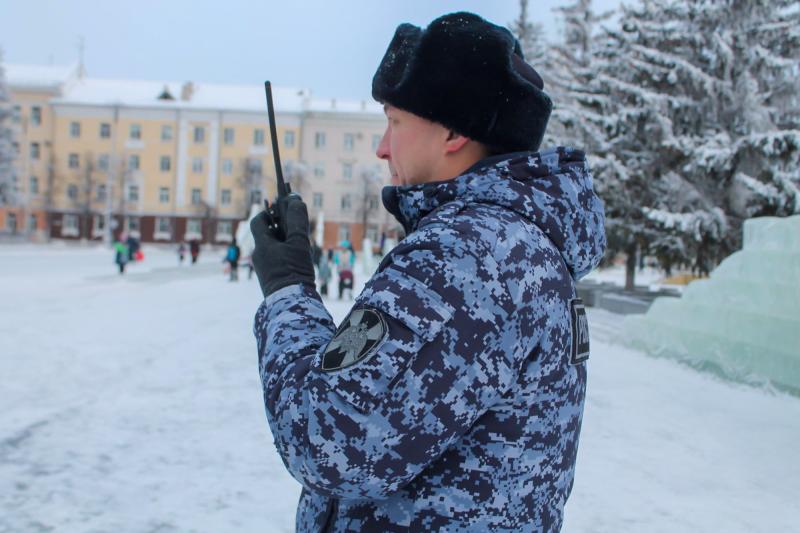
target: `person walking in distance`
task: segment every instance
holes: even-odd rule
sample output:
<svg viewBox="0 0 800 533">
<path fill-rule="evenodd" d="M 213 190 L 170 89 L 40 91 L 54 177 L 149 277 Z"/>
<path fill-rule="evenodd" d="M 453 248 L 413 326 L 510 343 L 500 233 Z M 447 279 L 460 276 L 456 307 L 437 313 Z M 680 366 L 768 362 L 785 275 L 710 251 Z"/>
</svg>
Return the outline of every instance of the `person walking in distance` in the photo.
<svg viewBox="0 0 800 533">
<path fill-rule="evenodd" d="M 235 238 L 233 238 L 227 249 L 226 256 L 226 261 L 228 262 L 230 269 L 230 281 L 238 281 L 238 265 L 240 254 L 240 248 L 237 244 Z"/>
<path fill-rule="evenodd" d="M 191 259 L 191 263 L 194 264 L 197 262 L 200 250 L 200 242 L 196 239 L 192 239 L 189 244 Z"/>
<path fill-rule="evenodd" d="M 120 275 L 124 274 L 125 267 L 129 261 L 129 251 L 128 247 L 123 239 L 121 238 L 114 243 L 115 258 L 115 262 L 118 266 L 119 272 Z"/>
</svg>

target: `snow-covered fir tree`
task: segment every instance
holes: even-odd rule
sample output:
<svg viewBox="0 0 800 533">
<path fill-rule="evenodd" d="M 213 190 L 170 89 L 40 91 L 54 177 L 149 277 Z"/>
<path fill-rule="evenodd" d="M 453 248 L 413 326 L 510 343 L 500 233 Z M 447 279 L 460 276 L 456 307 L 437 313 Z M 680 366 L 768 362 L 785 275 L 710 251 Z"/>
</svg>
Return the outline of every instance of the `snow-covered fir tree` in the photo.
<svg viewBox="0 0 800 533">
<path fill-rule="evenodd" d="M 597 75 L 597 66 L 593 57 L 599 45 L 598 39 L 600 24 L 608 19 L 612 12 L 599 15 L 593 11 L 592 0 L 576 0 L 572 3 L 553 10 L 558 14 L 563 32 L 560 40 L 548 50 L 545 72 L 546 88 L 555 103 L 548 134 L 550 144 L 563 144 L 579 147 L 590 152 L 595 158 L 602 157 L 606 149 L 602 114 L 602 101 L 608 98 L 592 83 Z"/>
<path fill-rule="evenodd" d="M 662 172 L 673 167 L 660 159 L 665 145 L 665 136 L 662 127 L 666 122 L 671 99 L 665 92 L 667 86 L 655 86 L 649 81 L 653 78 L 649 65 L 634 62 L 639 35 L 631 32 L 632 28 L 648 24 L 656 26 L 659 22 L 659 10 L 651 3 L 633 7 L 623 5 L 621 16 L 623 23 L 621 28 L 606 29 L 594 54 L 595 76 L 589 83 L 594 91 L 607 97 L 598 99 L 599 110 L 590 118 L 602 129 L 605 142 L 603 164 L 595 169 L 595 185 L 605 204 L 609 257 L 622 252 L 627 256 L 626 273 L 626 287 L 633 288 L 637 255 L 652 250 L 656 243 L 678 251 L 682 246 L 681 238 L 661 239 L 656 224 L 647 218 L 645 208 L 656 205 L 661 194 L 657 185 Z"/>
<path fill-rule="evenodd" d="M 797 95 L 800 23 L 796 0 L 715 0 L 645 1 L 633 6 L 623 6 L 620 29 L 608 30 L 605 45 L 596 55 L 600 72 L 595 82 L 609 97 L 600 113 L 604 118 L 610 150 L 597 187 L 606 202 L 610 246 L 613 251 L 626 251 L 632 259 L 636 250 L 655 255 L 666 269 L 681 264 L 705 273 L 739 245 L 742 219 L 759 215 L 785 215 L 800 211 L 797 174 L 800 137 L 797 127 Z"/>
<path fill-rule="evenodd" d="M 518 18 L 509 24 L 509 29 L 519 41 L 526 61 L 530 64 L 542 75 L 540 71 L 544 69 L 547 58 L 548 46 L 544 36 L 543 28 L 541 24 L 529 21 L 528 8 L 529 0 L 520 0 L 520 12 Z"/>
<path fill-rule="evenodd" d="M 15 193 L 15 177 L 14 162 L 16 155 L 14 145 L 14 133 L 12 128 L 13 116 L 13 110 L 9 100 L 9 95 L 4 74 L 2 50 L 0 48 L 0 205 L 12 203 Z"/>
</svg>

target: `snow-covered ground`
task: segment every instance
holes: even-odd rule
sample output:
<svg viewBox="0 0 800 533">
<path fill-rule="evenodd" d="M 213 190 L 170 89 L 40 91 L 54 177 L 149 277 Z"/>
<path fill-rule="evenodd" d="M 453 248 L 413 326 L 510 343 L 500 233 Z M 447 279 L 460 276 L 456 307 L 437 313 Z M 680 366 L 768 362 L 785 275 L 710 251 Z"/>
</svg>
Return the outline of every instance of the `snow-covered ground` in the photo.
<svg viewBox="0 0 800 533">
<path fill-rule="evenodd" d="M 115 273 L 111 252 L 105 249 L 63 246 L 1 245 L 0 254 L 0 532 L 275 532 L 292 531 L 299 486 L 286 472 L 272 444 L 261 401 L 251 318 L 261 298 L 256 279 L 229 283 L 222 274 L 221 251 L 202 255 L 199 265 L 178 267 L 172 250 L 145 248 L 146 260 L 121 277 Z M 722 381 L 668 360 L 654 359 L 616 344 L 621 316 L 590 309 L 592 341 L 588 395 L 575 486 L 567 507 L 564 532 L 740 532 L 797 530 L 800 463 L 795 456 L 800 436 L 800 399 Z M 329 309 L 338 321 L 348 312 L 348 302 L 330 301 Z"/>
</svg>

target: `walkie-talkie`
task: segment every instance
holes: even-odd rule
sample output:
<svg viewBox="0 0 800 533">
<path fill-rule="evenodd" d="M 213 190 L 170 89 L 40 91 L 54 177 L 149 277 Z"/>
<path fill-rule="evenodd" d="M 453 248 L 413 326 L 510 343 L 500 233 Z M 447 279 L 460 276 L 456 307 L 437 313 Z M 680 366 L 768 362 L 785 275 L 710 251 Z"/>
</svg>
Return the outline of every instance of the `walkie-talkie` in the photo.
<svg viewBox="0 0 800 533">
<path fill-rule="evenodd" d="M 288 197 L 292 194 L 290 185 L 285 183 L 283 177 L 278 145 L 274 108 L 270 81 L 264 81 L 268 112 L 270 131 L 277 182 L 277 197 L 271 206 L 267 199 L 264 200 L 267 223 L 271 230 L 275 231 L 280 240 L 285 240 L 286 236 L 286 229 L 284 226 L 284 218 L 280 216 L 280 204 L 284 203 Z"/>
</svg>

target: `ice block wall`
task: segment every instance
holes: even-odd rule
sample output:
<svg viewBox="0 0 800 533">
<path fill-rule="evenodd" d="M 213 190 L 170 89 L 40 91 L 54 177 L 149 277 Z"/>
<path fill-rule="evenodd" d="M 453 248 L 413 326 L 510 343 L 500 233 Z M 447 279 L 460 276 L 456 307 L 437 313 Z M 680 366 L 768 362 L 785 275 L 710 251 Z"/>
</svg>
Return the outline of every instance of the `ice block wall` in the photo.
<svg viewBox="0 0 800 533">
<path fill-rule="evenodd" d="M 763 382 L 767 380 L 781 388 L 800 394 L 800 215 L 785 218 L 765 217 L 746 220 L 744 227 L 743 249 L 726 258 L 706 279 L 691 283 L 680 298 L 658 298 L 646 314 L 626 317 L 623 327 L 623 338 L 627 344 L 657 356 L 672 357 L 738 381 Z"/>
</svg>

